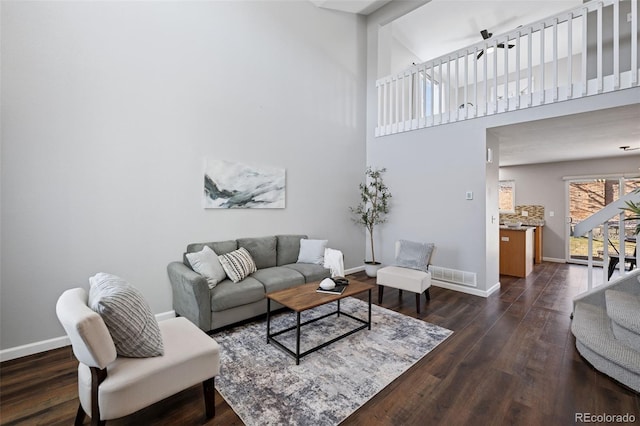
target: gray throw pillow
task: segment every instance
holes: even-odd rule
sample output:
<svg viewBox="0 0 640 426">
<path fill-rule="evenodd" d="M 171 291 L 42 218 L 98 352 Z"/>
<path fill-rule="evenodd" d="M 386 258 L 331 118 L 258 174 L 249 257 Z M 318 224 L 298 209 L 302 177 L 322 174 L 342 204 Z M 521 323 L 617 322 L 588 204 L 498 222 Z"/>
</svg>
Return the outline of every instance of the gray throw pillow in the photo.
<svg viewBox="0 0 640 426">
<path fill-rule="evenodd" d="M 210 247 L 205 245 L 202 250 L 194 253 L 187 253 L 186 256 L 193 270 L 204 277 L 207 281 L 210 289 L 214 288 L 218 283 L 226 278 L 226 273 L 216 253 Z"/>
<path fill-rule="evenodd" d="M 430 260 L 434 247 L 434 243 L 422 243 L 403 240 L 398 240 L 396 247 L 396 257 L 395 261 L 397 266 L 424 271 L 427 272 Z"/>
<path fill-rule="evenodd" d="M 89 306 L 95 311 L 100 314 L 108 329 L 114 342 L 118 355 L 137 358 L 160 356 L 164 354 L 162 338 L 158 323 L 146 301 L 140 292 L 128 282 L 117 276 L 105 273 L 99 273 L 90 278 Z"/>
<path fill-rule="evenodd" d="M 300 239 L 300 249 L 298 258 L 297 263 L 307 263 L 323 265 L 324 261 L 324 252 L 329 240 L 326 240 Z"/>
</svg>

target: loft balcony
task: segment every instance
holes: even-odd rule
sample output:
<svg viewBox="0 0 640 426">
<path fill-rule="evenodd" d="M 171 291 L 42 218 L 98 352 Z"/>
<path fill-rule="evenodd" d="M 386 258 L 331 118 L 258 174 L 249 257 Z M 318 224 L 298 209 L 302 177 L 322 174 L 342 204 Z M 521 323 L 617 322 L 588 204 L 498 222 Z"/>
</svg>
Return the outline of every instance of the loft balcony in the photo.
<svg viewBox="0 0 640 426">
<path fill-rule="evenodd" d="M 593 0 L 578 7 L 499 35 L 492 35 L 481 42 L 411 67 L 401 72 L 376 80 L 378 112 L 375 136 L 381 136 L 580 98 L 638 86 L 638 8 L 636 0 Z"/>
</svg>

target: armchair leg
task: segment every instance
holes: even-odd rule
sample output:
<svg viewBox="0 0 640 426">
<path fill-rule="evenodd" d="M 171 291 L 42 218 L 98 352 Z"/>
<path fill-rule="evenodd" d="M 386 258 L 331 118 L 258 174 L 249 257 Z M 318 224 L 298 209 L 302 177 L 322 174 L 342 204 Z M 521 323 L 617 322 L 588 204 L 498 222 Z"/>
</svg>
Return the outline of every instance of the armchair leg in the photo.
<svg viewBox="0 0 640 426">
<path fill-rule="evenodd" d="M 92 375 L 91 386 L 91 426 L 104 426 L 106 423 L 106 421 L 100 421 L 100 411 L 98 401 L 98 389 L 101 383 L 106 379 L 107 375 L 107 368 L 99 369 L 95 367 L 89 367 Z"/>
<path fill-rule="evenodd" d="M 382 303 L 383 295 L 384 286 L 382 285 L 378 285 L 378 304 L 380 304 Z"/>
<path fill-rule="evenodd" d="M 209 419 L 213 418 L 215 415 L 215 384 L 213 376 L 212 378 L 208 379 L 203 382 L 204 396 L 205 402 L 206 418 Z"/>
<path fill-rule="evenodd" d="M 425 291 L 425 297 L 427 301 L 430 301 L 431 297 L 430 296 L 430 288 L 427 288 Z"/>
<path fill-rule="evenodd" d="M 415 294 L 416 302 L 416 306 L 417 314 L 420 314 L 420 294 L 418 293 Z"/>
<path fill-rule="evenodd" d="M 79 404 L 79 406 L 74 423 L 74 426 L 80 426 L 83 424 L 86 414 L 83 409 L 81 404 Z"/>
</svg>

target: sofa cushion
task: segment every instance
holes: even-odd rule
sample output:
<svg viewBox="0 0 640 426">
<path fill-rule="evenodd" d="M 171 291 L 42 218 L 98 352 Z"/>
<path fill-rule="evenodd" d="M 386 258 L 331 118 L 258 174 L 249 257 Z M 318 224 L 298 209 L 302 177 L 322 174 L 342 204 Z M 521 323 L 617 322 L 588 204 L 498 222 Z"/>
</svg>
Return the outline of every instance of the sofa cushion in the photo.
<svg viewBox="0 0 640 426">
<path fill-rule="evenodd" d="M 239 249 L 229 253 L 221 255 L 218 258 L 227 276 L 235 283 L 236 283 L 242 280 L 246 277 L 255 272 L 257 268 L 253 259 L 249 252 L 243 247 L 239 248 Z"/>
<path fill-rule="evenodd" d="M 288 288 L 305 283 L 305 277 L 300 273 L 290 268 L 282 267 L 273 267 L 269 268 L 261 269 L 255 272 L 252 276 L 263 284 L 265 288 L 265 292 L 267 293 Z"/>
<path fill-rule="evenodd" d="M 209 288 L 213 288 L 219 282 L 226 278 L 226 273 L 216 253 L 210 247 L 205 245 L 201 251 L 192 253 L 186 253 L 186 257 L 194 271 L 206 278 Z"/>
<path fill-rule="evenodd" d="M 269 237 L 247 238 L 241 238 L 237 240 L 238 244 L 238 247 L 244 247 L 251 255 L 255 262 L 257 269 L 259 269 L 276 266 L 276 250 L 277 240 L 275 236 L 267 236 Z"/>
<path fill-rule="evenodd" d="M 122 356 L 139 358 L 161 356 L 164 352 L 162 337 L 158 323 L 149 306 L 140 291 L 123 279 L 117 276 L 105 273 L 99 273 L 90 278 L 90 288 L 88 302 L 89 306 L 101 316 L 111 335 L 118 355 Z"/>
<path fill-rule="evenodd" d="M 297 261 L 300 249 L 300 239 L 307 239 L 307 235 L 277 235 L 277 266 L 281 266 L 286 264 L 295 263 Z"/>
<path fill-rule="evenodd" d="M 292 264 L 283 265 L 283 267 L 289 268 L 298 272 L 302 274 L 305 278 L 305 282 L 318 281 L 331 276 L 330 270 L 323 267 L 323 266 L 315 264 L 299 263 L 294 263 Z"/>
<path fill-rule="evenodd" d="M 220 255 L 235 251 L 238 247 L 236 240 L 227 240 L 225 241 L 214 242 L 198 243 L 193 243 L 188 245 L 186 251 L 188 253 L 197 252 L 202 250 L 205 245 L 210 247 L 216 254 Z"/>
<path fill-rule="evenodd" d="M 214 312 L 222 311 L 261 300 L 265 298 L 265 290 L 262 283 L 252 277 L 248 277 L 237 283 L 235 283 L 228 279 L 221 282 L 214 288 L 210 290 L 211 304 L 211 310 Z"/>
</svg>

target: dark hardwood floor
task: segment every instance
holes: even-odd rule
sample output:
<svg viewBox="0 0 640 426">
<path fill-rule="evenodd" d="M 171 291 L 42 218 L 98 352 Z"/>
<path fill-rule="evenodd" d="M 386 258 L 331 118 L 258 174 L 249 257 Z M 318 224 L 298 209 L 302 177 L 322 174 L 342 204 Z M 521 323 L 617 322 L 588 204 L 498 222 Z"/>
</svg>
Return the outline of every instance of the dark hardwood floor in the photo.
<svg viewBox="0 0 640 426">
<path fill-rule="evenodd" d="M 586 267 L 552 263 L 535 265 L 534 272 L 525 279 L 501 277 L 501 291 L 486 299 L 436 287 L 431 287 L 431 301 L 424 305 L 419 318 L 453 330 L 454 334 L 348 418 L 343 425 L 562 425 L 577 424 L 575 413 L 608 414 L 632 414 L 640 424 L 640 396 L 595 370 L 577 353 L 570 329 L 571 299 L 586 288 Z M 0 424 L 5 425 L 72 425 L 78 404 L 76 384 L 76 362 L 68 347 L 0 364 Z M 131 416 L 107 423 L 113 425 L 234 425 L 243 423 L 220 395 L 216 393 L 216 417 L 205 423 L 201 386 L 196 386 Z M 387 289 L 382 306 L 416 317 L 414 295 L 406 292 L 400 298 L 397 290 Z M 359 279 L 373 281 L 360 273 L 355 275 Z"/>
</svg>

